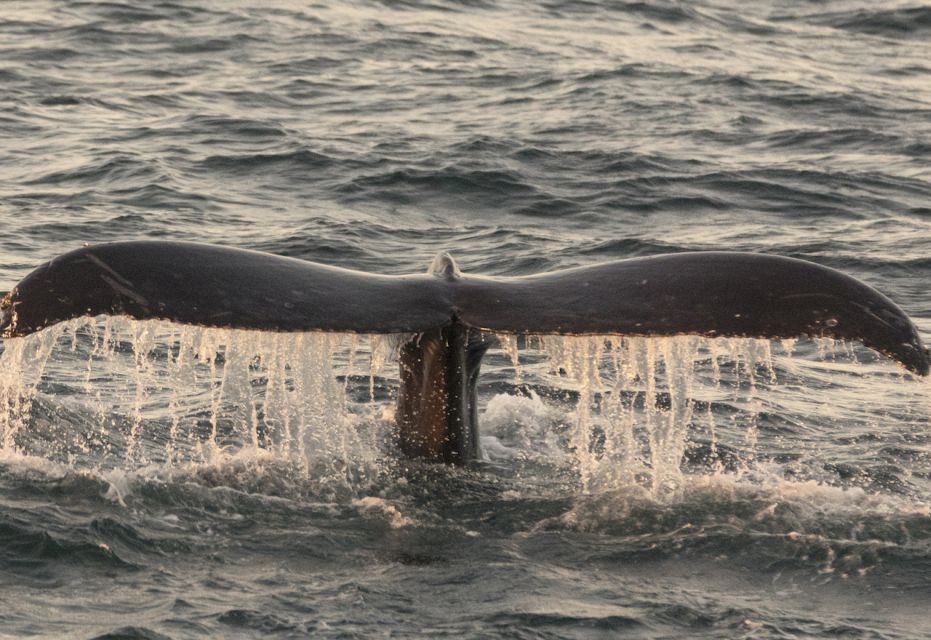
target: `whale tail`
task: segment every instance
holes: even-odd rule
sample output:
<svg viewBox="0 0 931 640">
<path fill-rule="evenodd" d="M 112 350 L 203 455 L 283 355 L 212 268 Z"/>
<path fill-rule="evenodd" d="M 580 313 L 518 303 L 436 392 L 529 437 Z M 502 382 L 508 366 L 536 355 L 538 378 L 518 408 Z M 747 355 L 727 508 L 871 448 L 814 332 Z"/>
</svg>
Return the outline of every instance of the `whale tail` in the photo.
<svg viewBox="0 0 931 640">
<path fill-rule="evenodd" d="M 921 376 L 929 373 L 929 354 L 912 322 L 900 308 L 875 289 L 839 271 L 805 261 L 770 255 L 727 252 L 681 253 L 623 260 L 517 278 L 465 276 L 449 255 L 438 255 L 427 274 L 402 276 L 376 275 L 258 252 L 194 243 L 139 241 L 89 246 L 67 253 L 36 268 L 0 301 L 0 332 L 6 337 L 24 336 L 64 320 L 103 314 L 167 320 L 195 325 L 273 331 L 326 331 L 415 334 L 401 349 L 398 425 L 400 449 L 409 456 L 461 464 L 477 455 L 475 385 L 482 356 L 491 344 L 490 333 L 663 336 L 690 334 L 715 337 L 791 338 L 805 336 L 858 340 Z"/>
</svg>

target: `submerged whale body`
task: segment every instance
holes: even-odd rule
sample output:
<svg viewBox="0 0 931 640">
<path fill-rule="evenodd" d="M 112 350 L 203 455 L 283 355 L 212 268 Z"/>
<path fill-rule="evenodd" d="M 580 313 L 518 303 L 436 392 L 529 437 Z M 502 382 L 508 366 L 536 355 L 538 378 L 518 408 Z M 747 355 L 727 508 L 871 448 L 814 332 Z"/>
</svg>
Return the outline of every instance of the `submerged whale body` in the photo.
<svg viewBox="0 0 931 640">
<path fill-rule="evenodd" d="M 494 333 L 659 336 L 689 335 L 761 338 L 827 337 L 860 341 L 919 375 L 929 374 L 929 356 L 912 322 L 898 306 L 873 288 L 837 270 L 801 260 L 770 255 L 730 252 L 680 253 L 622 260 L 522 277 L 464 276 L 449 255 L 438 255 L 427 274 L 398 276 L 371 274 L 258 252 L 197 243 L 138 241 L 84 247 L 51 260 L 27 275 L 0 303 L 0 329 L 4 337 L 24 336 L 59 322 L 83 316 L 125 315 L 138 319 L 161 319 L 201 326 L 276 331 L 325 331 L 414 334 L 399 348 L 400 382 L 397 418 L 398 444 L 404 455 L 434 461 L 462 464 L 478 453 L 475 388 L 482 357 L 494 340 Z"/>
</svg>

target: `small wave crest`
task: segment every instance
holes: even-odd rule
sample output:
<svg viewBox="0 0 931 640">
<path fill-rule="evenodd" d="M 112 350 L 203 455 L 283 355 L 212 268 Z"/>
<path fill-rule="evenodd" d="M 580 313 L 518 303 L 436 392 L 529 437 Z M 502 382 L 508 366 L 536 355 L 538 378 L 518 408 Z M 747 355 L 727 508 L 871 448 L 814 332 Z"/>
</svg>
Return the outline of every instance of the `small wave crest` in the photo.
<svg viewBox="0 0 931 640">
<path fill-rule="evenodd" d="M 566 529 L 609 534 L 620 542 L 611 554 L 629 559 L 640 557 L 653 560 L 694 556 L 716 557 L 770 571 L 801 570 L 841 576 L 862 576 L 871 571 L 931 566 L 928 547 L 931 542 L 931 504 L 888 495 L 828 486 L 819 483 L 786 481 L 777 475 L 753 480 L 727 474 L 693 477 L 676 496 L 659 502 L 641 490 L 630 488 L 576 499 L 574 506 L 559 516 L 541 521 L 536 527 L 541 530 Z"/>
<path fill-rule="evenodd" d="M 931 8 L 919 6 L 893 9 L 876 9 L 834 13 L 821 15 L 814 18 L 817 23 L 849 31 L 893 38 L 927 36 L 931 29 Z"/>
</svg>

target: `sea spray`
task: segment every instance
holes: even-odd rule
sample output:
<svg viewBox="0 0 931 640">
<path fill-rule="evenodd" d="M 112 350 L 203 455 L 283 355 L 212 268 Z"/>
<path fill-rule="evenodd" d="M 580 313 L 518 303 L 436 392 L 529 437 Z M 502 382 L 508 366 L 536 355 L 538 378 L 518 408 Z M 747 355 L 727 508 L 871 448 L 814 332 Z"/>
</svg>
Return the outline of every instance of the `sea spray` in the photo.
<svg viewBox="0 0 931 640">
<path fill-rule="evenodd" d="M 29 453 L 43 433 L 34 409 L 38 397 L 52 408 L 47 421 L 54 422 L 62 406 L 79 407 L 57 439 L 40 447 L 54 458 L 92 468 L 137 468 L 153 464 L 220 464 L 247 448 L 271 451 L 280 460 L 293 462 L 306 473 L 357 479 L 382 460 L 385 435 L 353 414 L 345 399 L 350 369 L 370 345 L 363 337 L 318 333 L 262 333 L 223 329 L 184 327 L 157 321 L 138 321 L 115 317 L 96 321 L 74 320 L 26 338 L 9 340 L 0 361 L 0 436 L 3 448 Z M 370 385 L 389 356 L 376 340 Z M 101 402 L 101 388 L 112 402 L 106 407 Z M 92 445 L 106 440 L 106 448 Z"/>
<path fill-rule="evenodd" d="M 702 382 L 695 373 L 701 358 L 713 361 L 709 383 L 710 390 L 721 389 L 721 356 L 751 372 L 760 366 L 772 368 L 765 355 L 770 353 L 755 340 L 728 340 L 725 351 L 713 346 L 715 341 L 686 336 L 669 338 L 561 336 L 545 338 L 544 344 L 554 372 L 578 393 L 569 445 L 574 452 L 583 491 L 594 491 L 635 482 L 641 483 L 657 496 L 678 490 L 682 480 L 681 464 L 694 418 L 695 398 L 703 396 L 694 389 Z M 755 373 L 749 373 L 751 392 L 755 387 Z"/>
<path fill-rule="evenodd" d="M 3 355 L 0 361 L 0 444 L 5 449 L 14 449 L 16 435 L 23 429 L 32 407 L 38 383 L 59 337 L 63 334 L 65 327 L 59 325 L 42 332 L 34 338 L 27 340 L 9 340 L 5 342 Z"/>
<path fill-rule="evenodd" d="M 219 465 L 253 450 L 295 466 L 301 473 L 352 483 L 380 470 L 396 454 L 391 443 L 391 423 L 374 417 L 394 402 L 396 347 L 410 335 L 376 336 L 329 333 L 279 333 L 182 326 L 164 322 L 109 318 L 67 321 L 27 338 L 7 340 L 0 362 L 0 442 L 5 450 L 42 454 L 82 467 L 135 469 L 149 465 Z M 562 414 L 562 447 L 584 493 L 637 485 L 658 499 L 675 494 L 683 486 L 683 462 L 692 438 L 707 446 L 706 464 L 715 472 L 721 472 L 720 429 L 742 434 L 741 443 L 730 442 L 731 468 L 739 474 L 753 468 L 758 442 L 758 419 L 768 403 L 779 404 L 777 377 L 804 365 L 842 367 L 859 352 L 824 341 L 812 343 L 818 359 L 813 362 L 790 358 L 800 347 L 793 341 L 784 342 L 777 362 L 768 340 L 711 339 L 688 336 L 654 338 L 607 336 L 503 336 L 499 336 L 500 352 L 513 368 L 513 384 L 524 389 L 535 407 L 540 401 L 532 386 L 561 390 L 554 410 Z M 532 435 L 535 424 L 513 417 L 506 440 L 530 451 L 552 438 Z M 866 375 L 889 378 L 889 369 L 872 365 L 855 369 L 855 383 Z M 499 424 L 505 412 L 493 397 L 488 405 Z M 494 453 L 506 456 L 507 444 Z"/>
</svg>

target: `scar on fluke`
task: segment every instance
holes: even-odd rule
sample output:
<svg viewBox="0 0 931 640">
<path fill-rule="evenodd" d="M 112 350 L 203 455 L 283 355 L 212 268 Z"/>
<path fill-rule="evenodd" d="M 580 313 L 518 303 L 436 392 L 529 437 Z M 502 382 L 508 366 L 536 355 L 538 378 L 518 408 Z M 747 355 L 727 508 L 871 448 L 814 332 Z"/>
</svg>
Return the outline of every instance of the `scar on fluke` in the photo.
<svg viewBox="0 0 931 640">
<path fill-rule="evenodd" d="M 627 259 L 521 277 L 464 275 L 449 254 L 438 254 L 427 273 L 399 276 L 372 274 L 259 252 L 198 243 L 137 241 L 82 247 L 35 268 L 0 303 L 0 330 L 6 338 L 24 336 L 68 319 L 104 314 L 166 320 L 200 326 L 287 332 L 318 331 L 411 335 L 399 349 L 400 385 L 396 417 L 398 445 L 405 456 L 460 465 L 478 456 L 476 386 L 482 358 L 497 334 L 665 336 L 686 335 L 780 339 L 804 336 L 856 340 L 923 376 L 929 373 L 929 356 L 913 323 L 897 305 L 870 286 L 842 272 L 807 261 L 771 255 L 733 252 L 692 252 Z"/>
</svg>

